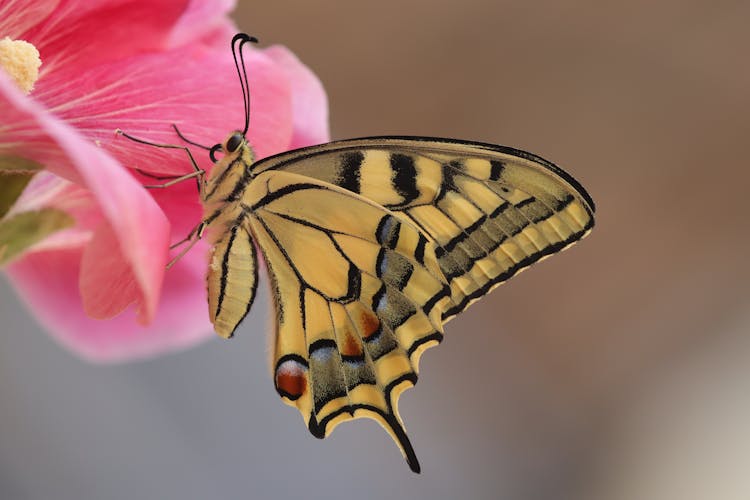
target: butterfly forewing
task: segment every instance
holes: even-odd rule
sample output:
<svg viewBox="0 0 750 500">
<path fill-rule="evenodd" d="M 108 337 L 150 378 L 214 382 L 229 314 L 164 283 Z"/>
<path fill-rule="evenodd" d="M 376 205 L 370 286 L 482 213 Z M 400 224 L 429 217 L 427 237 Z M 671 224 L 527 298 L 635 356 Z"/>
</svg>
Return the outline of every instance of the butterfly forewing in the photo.
<svg viewBox="0 0 750 500">
<path fill-rule="evenodd" d="M 339 186 L 387 208 L 403 221 L 413 224 L 438 245 L 437 254 L 440 270 L 450 284 L 451 304 L 442 312 L 445 322 L 493 288 L 539 260 L 566 247 L 584 237 L 593 226 L 594 204 L 590 197 L 575 179 L 548 161 L 526 152 L 500 146 L 442 139 L 381 137 L 340 141 L 281 154 L 256 163 L 255 171 L 280 170 L 297 173 Z"/>
</svg>

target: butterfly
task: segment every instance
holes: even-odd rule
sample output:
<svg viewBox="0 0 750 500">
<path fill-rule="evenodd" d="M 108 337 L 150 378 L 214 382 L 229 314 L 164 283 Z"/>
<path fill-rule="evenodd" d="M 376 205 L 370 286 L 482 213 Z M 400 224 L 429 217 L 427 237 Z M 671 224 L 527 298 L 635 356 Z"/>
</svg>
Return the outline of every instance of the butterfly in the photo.
<svg viewBox="0 0 750 500">
<path fill-rule="evenodd" d="M 232 39 L 232 48 L 243 92 L 246 125 L 209 150 L 214 167 L 206 174 L 194 164 L 204 210 L 203 219 L 186 240 L 208 237 L 212 245 L 207 275 L 209 314 L 217 334 L 229 339 L 252 307 L 262 266 L 269 277 L 275 313 L 275 332 L 272 349 L 273 381 L 282 401 L 298 409 L 314 437 L 325 438 L 340 422 L 365 417 L 375 419 L 392 436 L 413 472 L 421 470 L 398 410 L 399 395 L 417 383 L 420 356 L 443 339 L 444 324 L 500 284 L 531 265 L 575 243 L 592 231 L 595 203 L 583 187 L 568 173 L 539 156 L 508 147 L 460 140 L 419 137 L 372 137 L 337 141 L 282 153 L 256 161 L 245 137 L 248 128 L 250 96 L 242 53 L 243 44 L 257 40 L 241 32 Z"/>
</svg>

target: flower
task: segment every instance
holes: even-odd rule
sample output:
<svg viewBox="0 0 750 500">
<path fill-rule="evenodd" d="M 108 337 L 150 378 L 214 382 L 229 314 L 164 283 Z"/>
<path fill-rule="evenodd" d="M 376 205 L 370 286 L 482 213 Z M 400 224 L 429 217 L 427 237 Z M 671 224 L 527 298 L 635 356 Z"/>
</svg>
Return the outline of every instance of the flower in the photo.
<svg viewBox="0 0 750 500">
<path fill-rule="evenodd" d="M 195 182 L 185 182 L 166 189 L 144 189 L 155 180 L 140 174 L 169 175 L 188 173 L 192 168 L 184 151 L 141 145 L 115 134 L 116 128 L 156 143 L 181 143 L 171 125 L 193 141 L 210 145 L 222 141 L 230 131 L 243 126 L 242 101 L 229 44 L 235 29 L 227 16 L 233 1 L 209 0 L 187 2 L 142 0 L 118 1 L 0 0 L 0 39 L 23 40 L 38 50 L 42 65 L 28 96 L 19 86 L 12 67 L 0 72 L 0 175 L 8 174 L 8 165 L 40 166 L 45 169 L 34 176 L 1 222 L 18 221 L 22 214 L 48 222 L 48 214 L 64 214 L 54 233 L 29 246 L 5 268 L 13 285 L 38 320 L 63 344 L 90 361 L 117 361 L 147 356 L 193 344 L 211 335 L 205 292 L 206 246 L 201 242 L 165 273 L 169 244 L 181 240 L 200 219 L 201 213 Z M 251 92 L 251 121 L 248 139 L 259 157 L 328 140 L 326 95 L 318 79 L 287 48 L 277 46 L 245 53 Z M 211 168 L 206 155 L 193 152 L 202 168 Z"/>
</svg>

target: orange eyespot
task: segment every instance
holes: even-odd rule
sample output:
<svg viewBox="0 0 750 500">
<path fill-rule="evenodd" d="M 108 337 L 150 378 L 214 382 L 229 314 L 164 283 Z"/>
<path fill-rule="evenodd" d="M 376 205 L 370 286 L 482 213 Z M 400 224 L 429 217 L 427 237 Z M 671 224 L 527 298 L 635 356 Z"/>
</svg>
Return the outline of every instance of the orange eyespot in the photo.
<svg viewBox="0 0 750 500">
<path fill-rule="evenodd" d="M 294 401 L 303 395 L 307 387 L 307 362 L 299 356 L 291 355 L 280 361 L 276 369 L 275 379 L 277 392 L 282 396 Z"/>
</svg>

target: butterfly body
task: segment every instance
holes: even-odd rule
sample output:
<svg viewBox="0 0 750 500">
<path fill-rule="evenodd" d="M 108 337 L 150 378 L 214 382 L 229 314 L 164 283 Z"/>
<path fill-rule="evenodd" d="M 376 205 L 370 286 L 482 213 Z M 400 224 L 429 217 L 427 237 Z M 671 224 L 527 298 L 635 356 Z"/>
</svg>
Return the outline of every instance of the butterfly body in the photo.
<svg viewBox="0 0 750 500">
<path fill-rule="evenodd" d="M 226 155 L 215 163 L 203 182 L 201 188 L 201 199 L 203 206 L 202 224 L 206 229 L 211 248 L 211 255 L 207 277 L 210 318 L 218 335 L 227 338 L 231 337 L 237 325 L 248 311 L 254 297 L 258 279 L 258 272 L 255 251 L 246 222 L 247 215 L 243 210 L 242 199 L 247 195 L 246 188 L 252 178 L 250 169 L 253 163 L 252 149 L 244 143 L 244 137 L 238 133 L 231 133 L 223 145 Z M 242 139 L 239 144 L 233 138 L 238 136 Z M 231 145 L 237 146 L 232 150 L 227 149 Z"/>
<path fill-rule="evenodd" d="M 218 334 L 229 338 L 250 309 L 258 283 L 260 251 L 269 278 L 276 317 L 272 356 L 275 386 L 282 399 L 299 410 L 315 437 L 326 437 L 339 422 L 361 417 L 375 418 L 394 439 L 414 471 L 420 468 L 398 412 L 399 394 L 416 383 L 421 353 L 443 340 L 443 324 L 493 288 L 527 267 L 583 238 L 593 226 L 593 202 L 579 183 L 556 166 L 532 154 L 498 146 L 445 139 L 394 137 L 351 139 L 283 153 L 254 163 L 251 149 L 240 132 L 235 132 L 222 144 L 225 154 L 208 174 L 202 188 L 204 220 L 212 246 L 207 279 L 210 317 Z"/>
</svg>

